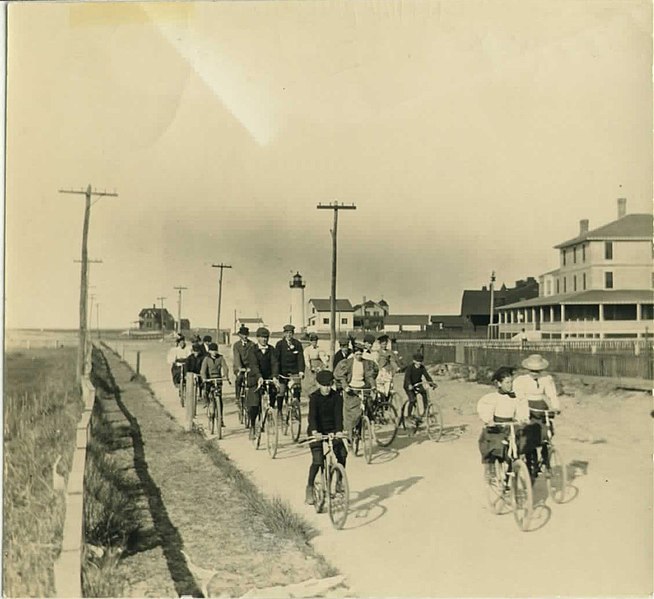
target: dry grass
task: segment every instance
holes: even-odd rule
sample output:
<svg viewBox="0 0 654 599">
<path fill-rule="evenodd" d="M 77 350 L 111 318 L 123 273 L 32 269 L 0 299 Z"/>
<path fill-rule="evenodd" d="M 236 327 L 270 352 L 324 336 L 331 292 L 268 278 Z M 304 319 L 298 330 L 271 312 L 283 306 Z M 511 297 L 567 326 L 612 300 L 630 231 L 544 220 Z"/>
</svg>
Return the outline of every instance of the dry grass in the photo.
<svg viewBox="0 0 654 599">
<path fill-rule="evenodd" d="M 69 470 L 72 457 L 76 425 L 83 407 L 79 391 L 75 384 L 75 362 L 76 354 L 74 349 L 44 349 L 6 354 L 5 363 L 4 430 L 4 523 L 3 532 L 4 550 L 3 589 L 5 596 L 50 596 L 54 595 L 53 564 L 60 550 L 64 513 L 63 495 L 53 488 L 53 465 L 60 456 L 59 475 L 65 475 Z"/>
</svg>

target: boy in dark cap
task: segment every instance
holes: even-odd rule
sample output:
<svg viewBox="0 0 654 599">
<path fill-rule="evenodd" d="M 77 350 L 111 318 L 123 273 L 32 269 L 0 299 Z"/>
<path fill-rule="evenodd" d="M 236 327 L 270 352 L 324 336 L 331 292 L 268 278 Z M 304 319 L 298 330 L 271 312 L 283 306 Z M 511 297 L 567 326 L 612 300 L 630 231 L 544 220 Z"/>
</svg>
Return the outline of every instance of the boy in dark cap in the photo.
<svg viewBox="0 0 654 599">
<path fill-rule="evenodd" d="M 332 367 L 335 369 L 338 363 L 343 359 L 347 358 L 350 352 L 349 345 L 349 341 L 346 339 L 339 339 L 339 350 L 335 352 Z"/>
<path fill-rule="evenodd" d="M 324 434 L 343 432 L 343 406 L 341 396 L 332 386 L 334 380 L 333 373 L 328 370 L 322 370 L 317 373 L 316 378 L 319 388 L 309 396 L 308 433 L 312 436 Z M 305 499 L 307 504 L 314 504 L 313 487 L 315 479 L 323 463 L 324 456 L 322 440 L 310 444 L 312 459 L 307 483 Z M 338 462 L 345 467 L 347 451 L 341 439 L 334 439 L 333 444 L 335 456 Z"/>
<path fill-rule="evenodd" d="M 295 375 L 299 375 L 300 378 L 304 378 L 305 370 L 305 364 L 304 353 L 302 345 L 294 336 L 295 326 L 288 324 L 283 327 L 283 338 L 275 346 L 279 363 L 279 373 L 285 377 Z M 282 378 L 278 382 L 280 398 L 283 398 L 286 392 L 286 388 L 288 383 L 288 378 Z"/>
<path fill-rule="evenodd" d="M 413 354 L 413 360 L 411 365 L 406 368 L 403 387 L 409 401 L 407 418 L 411 419 L 413 411 L 417 401 L 417 394 L 421 395 L 424 407 L 427 403 L 426 391 L 416 391 L 414 387 L 417 384 L 423 382 L 423 378 L 429 383 L 432 388 L 436 388 L 431 376 L 426 369 L 423 363 L 424 358 L 421 352 L 417 352 Z M 416 420 L 419 420 L 419 416 L 415 416 Z"/>
<path fill-rule="evenodd" d="M 213 342 L 208 344 L 209 354 L 203 358 L 200 370 L 200 376 L 203 382 L 207 379 L 214 378 L 224 379 L 231 384 L 229 376 L 229 370 L 226 362 L 224 358 L 218 351 L 218 345 Z M 205 404 L 207 401 L 207 388 L 203 383 L 203 397 Z M 221 410 L 224 415 L 222 393 L 219 394 Z M 222 380 L 217 384 L 222 388 Z"/>
<path fill-rule="evenodd" d="M 249 339 L 249 328 L 242 324 L 237 333 L 239 338 L 233 346 L 233 370 L 235 377 L 235 397 L 239 398 L 243 388 L 246 384 L 245 379 L 249 366 L 249 353 L 253 348 L 253 344 Z"/>
</svg>

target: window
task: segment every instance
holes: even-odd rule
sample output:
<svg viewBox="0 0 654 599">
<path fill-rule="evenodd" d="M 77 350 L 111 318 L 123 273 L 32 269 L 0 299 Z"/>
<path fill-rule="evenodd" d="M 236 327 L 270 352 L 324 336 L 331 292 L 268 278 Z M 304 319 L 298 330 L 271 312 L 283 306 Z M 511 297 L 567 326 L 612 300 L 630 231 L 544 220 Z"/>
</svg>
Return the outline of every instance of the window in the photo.
<svg viewBox="0 0 654 599">
<path fill-rule="evenodd" d="M 577 277 L 575 274 L 573 277 L 573 291 L 577 291 Z"/>
<path fill-rule="evenodd" d="M 567 291 L 567 278 L 565 277 L 563 277 L 563 293 L 566 293 Z"/>
<path fill-rule="evenodd" d="M 556 284 L 556 294 L 559 294 L 560 292 L 560 281 L 557 277 Z"/>
<path fill-rule="evenodd" d="M 343 325 L 347 325 L 348 323 L 348 319 L 346 318 L 341 318 L 341 324 Z"/>
<path fill-rule="evenodd" d="M 566 266 L 566 251 L 564 248 L 562 251 L 562 265 L 565 266 Z"/>
<path fill-rule="evenodd" d="M 329 318 L 323 318 L 323 324 L 327 325 L 328 323 L 329 325 Z"/>
<path fill-rule="evenodd" d="M 641 304 L 641 319 L 644 320 L 650 320 L 648 321 L 654 320 L 654 304 Z"/>
<path fill-rule="evenodd" d="M 611 242 L 605 242 L 605 259 L 608 260 L 612 260 L 613 258 L 613 243 Z"/>
<path fill-rule="evenodd" d="M 587 285 L 587 277 L 586 273 L 583 273 L 582 283 L 582 287 L 584 291 L 585 290 Z"/>
<path fill-rule="evenodd" d="M 584 243 L 582 246 L 582 262 L 585 262 L 586 258 L 586 246 Z"/>
<path fill-rule="evenodd" d="M 315 307 L 312 307 L 312 314 L 315 314 Z"/>
<path fill-rule="evenodd" d="M 611 272 L 605 272 L 605 288 L 608 289 L 612 289 L 614 284 L 613 279 L 613 273 Z"/>
<path fill-rule="evenodd" d="M 573 249 L 573 263 L 575 263 L 576 265 L 577 259 L 577 247 L 576 245 Z"/>
<path fill-rule="evenodd" d="M 551 280 L 547 280 L 546 285 L 546 295 L 548 296 L 552 294 L 552 289 Z M 653 280 L 654 282 L 654 277 Z"/>
</svg>

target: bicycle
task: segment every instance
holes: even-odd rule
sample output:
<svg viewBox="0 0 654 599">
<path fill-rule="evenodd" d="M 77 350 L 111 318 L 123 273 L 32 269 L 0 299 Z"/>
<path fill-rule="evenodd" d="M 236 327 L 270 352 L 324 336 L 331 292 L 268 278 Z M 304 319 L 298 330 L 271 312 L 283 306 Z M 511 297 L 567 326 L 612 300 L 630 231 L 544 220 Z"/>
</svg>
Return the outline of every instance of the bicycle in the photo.
<svg viewBox="0 0 654 599">
<path fill-rule="evenodd" d="M 354 455 L 358 456 L 361 443 L 363 444 L 363 451 L 366 463 L 370 464 L 372 457 L 372 452 L 373 430 L 369 416 L 370 412 L 370 395 L 374 390 L 370 388 L 347 388 L 345 392 L 353 393 L 359 396 L 360 402 L 361 415 L 352 430 L 352 443 L 354 451 Z"/>
<path fill-rule="evenodd" d="M 207 406 L 208 428 L 210 434 L 216 434 L 218 439 L 222 439 L 223 414 L 222 413 L 222 378 L 206 378 L 204 382 L 207 399 Z"/>
<path fill-rule="evenodd" d="M 279 378 L 289 380 L 282 400 L 281 417 L 281 424 L 284 435 L 288 435 L 290 430 L 291 436 L 294 442 L 298 442 L 300 434 L 301 422 L 301 410 L 300 395 L 301 393 L 300 376 L 291 374 L 287 376 L 279 374 Z"/>
<path fill-rule="evenodd" d="M 527 530 L 533 511 L 533 498 L 531 480 L 527 466 L 517 448 L 515 426 L 518 421 L 510 421 L 506 422 L 496 422 L 485 426 L 489 430 L 496 428 L 509 428 L 508 437 L 501 442 L 505 446 L 504 457 L 493 462 L 493 471 L 487 482 L 488 500 L 491 508 L 495 514 L 502 514 L 512 510 L 517 525 L 523 531 Z"/>
<path fill-rule="evenodd" d="M 396 427 L 396 434 L 401 426 L 404 431 L 411 435 L 416 434 L 424 422 L 427 435 L 432 441 L 437 442 L 441 439 L 443 431 L 443 422 L 441 410 L 437 403 L 431 401 L 427 388 L 423 382 L 419 382 L 411 386 L 413 391 L 421 396 L 423 404 L 423 410 L 416 415 L 412 413 L 413 423 L 413 431 L 407 428 L 409 417 L 408 412 L 408 408 L 410 401 L 408 397 L 402 405 Z M 418 404 L 417 399 L 413 410 L 418 410 Z M 432 383 L 429 387 L 436 388 L 436 384 Z"/>
<path fill-rule="evenodd" d="M 276 411 L 270 404 L 270 391 L 273 384 L 272 380 L 267 379 L 262 382 L 260 388 L 262 389 L 260 401 L 261 401 L 261 408 L 257 420 L 254 424 L 254 437 L 253 441 L 256 449 L 260 447 L 262 433 L 265 431 L 266 435 L 266 446 L 271 459 L 275 458 L 277 452 L 279 439 L 279 430 Z"/>
<path fill-rule="evenodd" d="M 248 429 L 250 425 L 249 418 L 249 414 L 246 405 L 246 396 L 247 390 L 246 385 L 247 373 L 251 370 L 248 368 L 243 368 L 239 370 L 238 376 L 242 376 L 241 384 L 238 393 L 236 396 L 236 401 L 239 423 L 244 425 Z"/>
<path fill-rule="evenodd" d="M 176 365 L 179 368 L 180 376 L 178 388 L 178 393 L 182 408 L 185 404 L 186 382 L 186 367 L 185 362 L 177 362 Z"/>
<path fill-rule="evenodd" d="M 377 390 L 370 405 L 370 409 L 369 418 L 372 425 L 373 437 L 377 445 L 384 447 L 389 447 L 396 437 L 397 431 L 398 414 L 393 401 L 395 394 L 391 382 L 389 394 L 387 395 Z"/>
<path fill-rule="evenodd" d="M 313 489 L 314 507 L 317 513 L 323 512 L 326 502 L 331 522 L 336 529 L 342 529 L 347 519 L 349 506 L 349 485 L 345 468 L 336 460 L 333 444 L 333 439 L 342 439 L 347 452 L 347 435 L 340 433 L 331 433 L 307 438 L 303 443 L 318 441 L 323 441 L 323 462 L 321 469 L 320 476 L 316 476 Z"/>
<path fill-rule="evenodd" d="M 553 439 L 554 432 L 552 420 L 554 415 L 561 413 L 559 411 L 530 408 L 530 412 L 544 414 L 547 437 L 543 444 L 543 449 L 547 449 L 546 453 L 547 457 L 543 459 L 543 452 L 541 448 L 540 456 L 535 465 L 532 473 L 534 480 L 539 472 L 544 467 L 548 494 L 556 503 L 563 503 L 566 497 L 567 475 L 565 463 L 559 450 L 554 446 Z"/>
</svg>

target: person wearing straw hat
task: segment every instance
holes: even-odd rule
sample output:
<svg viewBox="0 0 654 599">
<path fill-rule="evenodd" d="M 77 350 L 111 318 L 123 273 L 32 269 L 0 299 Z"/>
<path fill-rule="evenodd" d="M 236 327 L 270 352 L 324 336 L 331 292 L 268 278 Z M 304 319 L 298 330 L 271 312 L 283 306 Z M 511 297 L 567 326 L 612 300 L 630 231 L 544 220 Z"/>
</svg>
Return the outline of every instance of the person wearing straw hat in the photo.
<svg viewBox="0 0 654 599">
<path fill-rule="evenodd" d="M 548 361 L 539 354 L 532 354 L 522 361 L 521 366 L 528 372 L 515 378 L 512 386 L 517 398 L 527 400 L 530 409 L 560 411 L 560 403 L 553 378 L 545 372 L 549 365 Z M 530 412 L 531 421 L 539 424 L 541 432 L 541 443 L 547 439 L 547 431 L 544 426 L 545 418 L 544 414 L 536 412 Z M 533 470 L 533 466 L 536 462 L 536 449 L 527 456 L 528 465 L 534 478 L 537 474 Z M 543 461 L 547 461 L 548 457 L 547 446 L 542 445 Z"/>
</svg>

